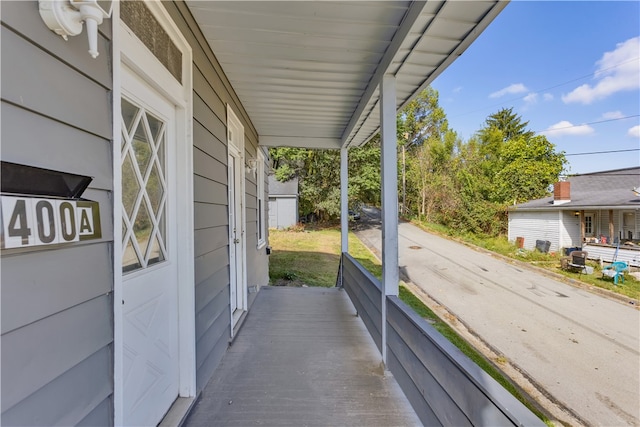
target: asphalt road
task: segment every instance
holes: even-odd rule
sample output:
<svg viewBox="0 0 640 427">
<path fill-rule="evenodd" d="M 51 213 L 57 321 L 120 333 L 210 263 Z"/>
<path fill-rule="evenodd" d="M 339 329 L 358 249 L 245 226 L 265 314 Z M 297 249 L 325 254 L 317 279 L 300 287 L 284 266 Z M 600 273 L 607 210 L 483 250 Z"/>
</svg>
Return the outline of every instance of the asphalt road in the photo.
<svg viewBox="0 0 640 427">
<path fill-rule="evenodd" d="M 527 268 L 522 268 L 466 246 L 423 231 L 407 222 L 399 224 L 399 261 L 401 272 L 412 282 L 445 307 L 483 339 L 544 388 L 554 399 L 573 411 L 585 424 L 604 426 L 640 425 L 640 312 L 635 308 L 553 279 Z M 366 244 L 379 251 L 382 246 L 378 210 L 365 208 L 357 234 Z"/>
</svg>

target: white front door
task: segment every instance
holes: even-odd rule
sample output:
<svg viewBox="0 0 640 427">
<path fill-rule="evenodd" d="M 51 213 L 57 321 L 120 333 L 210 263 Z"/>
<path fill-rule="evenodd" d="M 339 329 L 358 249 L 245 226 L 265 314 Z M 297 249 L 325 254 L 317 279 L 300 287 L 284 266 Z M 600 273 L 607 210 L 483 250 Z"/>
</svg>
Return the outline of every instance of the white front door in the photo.
<svg viewBox="0 0 640 427">
<path fill-rule="evenodd" d="M 244 129 L 241 123 L 230 108 L 228 108 L 228 176 L 229 226 L 229 257 L 230 279 L 230 303 L 232 318 L 232 327 L 236 324 L 243 312 L 247 310 L 247 291 L 245 269 L 245 256 L 244 203 L 244 162 L 242 153 L 244 148 Z"/>
<path fill-rule="evenodd" d="M 176 156 L 176 110 L 174 106 L 127 67 L 123 67 L 121 111 L 122 129 L 121 160 L 122 188 L 122 244 L 123 388 L 123 418 L 126 425 L 148 426 L 158 424 L 179 394 L 178 315 L 178 289 L 176 211 L 175 201 L 176 173 L 174 164 Z"/>
</svg>

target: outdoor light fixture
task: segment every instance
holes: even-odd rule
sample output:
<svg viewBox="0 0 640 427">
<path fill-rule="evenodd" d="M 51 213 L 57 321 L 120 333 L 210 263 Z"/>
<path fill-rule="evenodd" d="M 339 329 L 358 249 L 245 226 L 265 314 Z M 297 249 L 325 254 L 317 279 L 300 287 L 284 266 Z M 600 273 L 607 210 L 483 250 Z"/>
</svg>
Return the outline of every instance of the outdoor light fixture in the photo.
<svg viewBox="0 0 640 427">
<path fill-rule="evenodd" d="M 580 212 L 579 211 L 575 211 L 574 214 L 574 216 L 578 217 L 579 215 L 580 217 Z"/>
<path fill-rule="evenodd" d="M 632 191 L 636 196 L 640 196 L 640 187 L 634 187 L 632 190 Z"/>
<path fill-rule="evenodd" d="M 85 23 L 87 28 L 87 35 L 89 43 L 89 54 L 95 59 L 99 54 L 97 47 L 98 33 L 97 27 L 102 23 L 104 18 L 110 18 L 113 7 L 113 0 L 106 1 L 94 0 L 39 0 L 39 11 L 41 16 L 47 27 L 66 40 L 71 36 L 79 35 L 82 31 L 83 23 Z"/>
<path fill-rule="evenodd" d="M 251 159 L 247 159 L 246 168 L 246 173 L 250 173 L 254 175 L 255 176 L 256 175 L 257 167 L 257 159 L 249 158 Z"/>
</svg>

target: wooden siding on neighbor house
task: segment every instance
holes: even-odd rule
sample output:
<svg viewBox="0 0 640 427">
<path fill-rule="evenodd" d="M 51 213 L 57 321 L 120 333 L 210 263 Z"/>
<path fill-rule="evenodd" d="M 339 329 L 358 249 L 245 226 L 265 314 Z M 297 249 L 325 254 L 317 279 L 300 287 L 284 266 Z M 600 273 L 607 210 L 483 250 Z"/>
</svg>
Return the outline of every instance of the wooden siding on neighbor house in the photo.
<svg viewBox="0 0 640 427">
<path fill-rule="evenodd" d="M 519 237 L 524 237 L 524 248 L 530 250 L 535 249 L 537 240 L 550 241 L 550 251 L 557 251 L 560 246 L 560 231 L 561 229 L 559 215 L 559 211 L 547 212 L 517 211 L 509 212 L 508 227 L 508 237 L 509 241 L 514 241 Z"/>
<path fill-rule="evenodd" d="M 98 43 L 100 55 L 96 60 L 87 54 L 86 36 L 72 37 L 66 42 L 47 28 L 39 15 L 37 1 L 17 1 L 2 3 L 1 53 L 2 57 L 2 160 L 94 177 L 83 197 L 99 202 L 103 239 L 64 245 L 3 251 L 1 260 L 2 348 L 2 425 L 70 425 L 81 424 L 108 425 L 113 423 L 113 360 L 112 241 L 113 237 L 112 174 L 111 27 L 111 21 L 107 19 L 100 28 Z"/>
<path fill-rule="evenodd" d="M 197 390 L 203 389 L 227 349 L 230 337 L 230 308 L 228 234 L 227 135 L 227 105 L 228 103 L 245 126 L 245 155 L 255 159 L 258 140 L 257 133 L 250 123 L 249 118 L 205 40 L 186 5 L 181 2 L 167 3 L 165 7 L 193 50 L 193 113 L 194 215 L 196 342 Z M 268 264 L 264 250 L 257 250 L 256 225 L 256 178 L 251 174 L 246 174 L 246 196 L 247 280 L 248 286 L 268 284 Z"/>
</svg>

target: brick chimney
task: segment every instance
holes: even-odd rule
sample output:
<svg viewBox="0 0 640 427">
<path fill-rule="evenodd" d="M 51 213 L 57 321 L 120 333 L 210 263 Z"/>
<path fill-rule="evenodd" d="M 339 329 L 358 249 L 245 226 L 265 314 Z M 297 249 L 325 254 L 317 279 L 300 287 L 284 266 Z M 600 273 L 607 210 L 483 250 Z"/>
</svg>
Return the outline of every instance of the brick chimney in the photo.
<svg viewBox="0 0 640 427">
<path fill-rule="evenodd" d="M 554 199 L 553 203 L 554 205 L 566 203 L 571 201 L 570 192 L 570 181 L 562 181 L 554 184 Z"/>
</svg>

